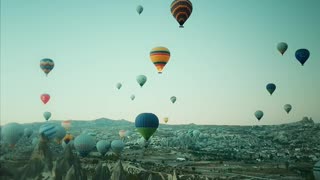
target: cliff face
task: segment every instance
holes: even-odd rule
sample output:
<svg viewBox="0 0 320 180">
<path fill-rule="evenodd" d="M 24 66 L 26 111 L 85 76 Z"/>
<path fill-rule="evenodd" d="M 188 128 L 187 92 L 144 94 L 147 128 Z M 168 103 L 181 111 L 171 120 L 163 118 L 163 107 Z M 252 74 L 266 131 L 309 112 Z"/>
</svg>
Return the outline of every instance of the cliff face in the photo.
<svg viewBox="0 0 320 180">
<path fill-rule="evenodd" d="M 50 176 L 52 175 L 51 171 L 53 166 L 52 160 L 53 160 L 51 151 L 50 150 L 46 141 L 40 141 L 33 150 L 29 163 L 24 166 L 20 169 L 19 169 L 17 174 L 16 179 L 43 179 L 45 175 L 46 176 Z"/>
<path fill-rule="evenodd" d="M 87 176 L 84 170 L 82 169 L 80 160 L 72 151 L 72 146 L 66 146 L 66 147 L 63 153 L 63 156 L 58 158 L 56 161 L 54 170 L 53 170 L 55 175 L 55 179 L 66 179 L 83 180 L 87 179 Z"/>
</svg>

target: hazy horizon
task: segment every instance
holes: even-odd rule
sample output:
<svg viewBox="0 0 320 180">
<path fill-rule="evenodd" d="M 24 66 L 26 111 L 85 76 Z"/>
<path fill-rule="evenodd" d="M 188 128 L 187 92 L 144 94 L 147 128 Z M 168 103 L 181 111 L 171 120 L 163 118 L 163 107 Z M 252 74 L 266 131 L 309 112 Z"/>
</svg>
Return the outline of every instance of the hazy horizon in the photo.
<svg viewBox="0 0 320 180">
<path fill-rule="evenodd" d="M 49 111 L 53 114 L 51 119 L 66 120 L 92 120 L 100 118 L 123 119 L 133 122 L 138 114 L 148 111 L 156 114 L 161 122 L 164 117 L 169 117 L 169 124 L 256 125 L 284 124 L 301 120 L 303 116 L 312 117 L 315 122 L 320 121 L 320 65 L 319 16 L 320 0 L 302 1 L 298 0 L 268 1 L 249 0 L 245 1 L 231 1 L 191 0 L 194 9 L 184 28 L 180 28 L 170 12 L 171 1 L 147 1 L 135 0 L 124 3 L 116 0 L 90 2 L 78 0 L 62 1 L 29 1 L 1 0 L 1 45 L 0 120 L 2 125 L 11 122 L 25 123 L 34 122 L 45 122 L 42 112 Z M 149 57 L 150 50 L 157 46 L 165 46 L 171 51 L 171 57 L 162 74 L 158 74 Z M 311 55 L 305 65 L 301 66 L 294 56 L 295 51 L 301 48 L 308 48 Z M 54 59 L 55 66 L 47 78 L 39 66 L 40 60 L 44 58 Z M 283 56 L 275 49 L 279 42 L 287 42 L 289 47 Z M 136 75 L 145 74 L 149 78 L 142 89 L 136 81 Z M 271 97 L 265 88 L 266 83 L 275 83 L 278 87 Z M 45 106 L 39 98 L 42 93 L 49 93 L 52 97 Z M 254 116 L 255 110 L 264 110 L 264 117 L 258 122 Z M 288 103 L 294 107 L 288 115 L 283 109 L 283 105 Z M 142 14 L 138 15 L 135 8 L 140 4 L 145 8 Z M 170 96 L 177 96 L 176 104 L 170 103 Z M 123 86 L 119 91 L 115 86 L 119 81 Z M 131 102 L 130 95 L 135 93 L 136 99 Z"/>
</svg>

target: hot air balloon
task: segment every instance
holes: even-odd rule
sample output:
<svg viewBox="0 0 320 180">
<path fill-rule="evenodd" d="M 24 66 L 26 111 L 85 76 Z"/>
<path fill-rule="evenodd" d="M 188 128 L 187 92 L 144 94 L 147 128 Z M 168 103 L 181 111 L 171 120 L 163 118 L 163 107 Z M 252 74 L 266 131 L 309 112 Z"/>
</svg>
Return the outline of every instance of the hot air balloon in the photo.
<svg viewBox="0 0 320 180">
<path fill-rule="evenodd" d="M 64 129 L 65 127 L 65 130 L 68 130 L 66 131 L 70 130 L 71 126 L 71 120 L 67 120 L 62 122 L 61 121 L 61 125 Z"/>
<path fill-rule="evenodd" d="M 281 43 L 278 43 L 277 48 L 278 51 L 283 55 L 286 51 L 288 47 L 287 43 L 283 42 L 279 42 Z"/>
<path fill-rule="evenodd" d="M 269 95 L 272 95 L 276 88 L 276 85 L 272 83 L 270 83 L 266 85 L 266 87 L 267 91 L 271 94 Z"/>
<path fill-rule="evenodd" d="M 119 133 L 120 139 L 126 138 L 125 137 L 125 135 L 126 131 L 124 130 L 120 130 Z"/>
<path fill-rule="evenodd" d="M 86 134 L 82 134 L 78 136 L 77 136 L 74 141 L 74 145 L 75 149 L 79 152 L 80 156 L 84 157 L 88 155 L 93 148 L 94 148 L 96 144 L 95 141 L 92 136 Z"/>
<path fill-rule="evenodd" d="M 165 123 L 167 123 L 169 119 L 167 118 L 169 117 L 165 117 L 164 120 Z"/>
<path fill-rule="evenodd" d="M 41 140 L 49 140 L 53 139 L 56 135 L 57 130 L 55 126 L 53 124 L 47 123 L 42 125 L 41 125 L 39 129 L 39 135 L 40 133 Z"/>
<path fill-rule="evenodd" d="M 74 140 L 71 140 L 67 143 L 64 141 L 63 140 L 61 144 L 63 148 L 64 149 L 68 146 L 72 147 L 73 149 L 74 147 Z"/>
<path fill-rule="evenodd" d="M 25 128 L 24 131 L 24 136 L 28 137 L 28 138 L 33 134 L 33 130 L 29 128 Z"/>
<path fill-rule="evenodd" d="M 141 87 L 146 83 L 147 79 L 148 78 L 144 75 L 138 75 L 136 78 L 136 80 Z"/>
<path fill-rule="evenodd" d="M 192 132 L 193 136 L 193 137 L 198 138 L 200 135 L 201 134 L 199 130 L 195 130 Z"/>
<path fill-rule="evenodd" d="M 63 140 L 66 135 L 66 131 L 62 126 L 58 125 L 56 127 L 56 134 L 55 139 L 58 144 L 62 143 L 61 142 L 61 140 Z"/>
<path fill-rule="evenodd" d="M 146 141 L 150 140 L 149 139 L 154 133 L 157 129 L 159 125 L 159 121 L 158 118 L 155 114 L 151 113 L 142 113 L 138 115 L 135 120 L 135 125 L 139 133 L 143 136 Z"/>
<path fill-rule="evenodd" d="M 2 139 L 3 137 L 4 142 L 6 142 L 12 147 L 16 146 L 15 145 L 18 141 L 24 134 L 24 130 L 23 126 L 17 123 L 9 123 L 2 127 L 1 134 Z"/>
<path fill-rule="evenodd" d="M 310 55 L 310 54 L 309 50 L 305 49 L 298 49 L 295 53 L 295 55 L 296 59 L 301 63 L 302 67 L 304 64 L 308 59 Z"/>
<path fill-rule="evenodd" d="M 67 144 L 73 140 L 75 138 L 69 133 L 67 133 L 63 139 L 63 141 L 66 145 Z"/>
<path fill-rule="evenodd" d="M 137 11 L 139 15 L 143 12 L 143 6 L 139 5 L 138 7 L 137 5 L 136 11 Z"/>
<path fill-rule="evenodd" d="M 108 150 L 109 150 L 110 146 L 111 146 L 109 141 L 103 140 L 101 140 L 97 142 L 96 147 L 98 151 L 102 156 L 105 155 Z"/>
<path fill-rule="evenodd" d="M 320 180 L 320 161 L 319 161 L 314 165 L 313 170 L 313 172 L 315 180 Z"/>
<path fill-rule="evenodd" d="M 50 100 L 50 95 L 48 94 L 42 94 L 40 97 L 42 102 L 45 104 Z"/>
<path fill-rule="evenodd" d="M 260 120 L 263 116 L 264 115 L 263 111 L 259 110 L 257 110 L 254 114 L 256 118 L 260 121 Z"/>
<path fill-rule="evenodd" d="M 40 68 L 43 70 L 46 75 L 46 77 L 49 73 L 54 67 L 54 61 L 50 59 L 46 58 L 44 60 L 43 58 L 40 62 Z"/>
<path fill-rule="evenodd" d="M 51 113 L 49 112 L 44 112 L 43 115 L 46 121 L 48 121 L 50 119 L 51 115 Z"/>
<path fill-rule="evenodd" d="M 152 49 L 150 53 L 150 58 L 152 62 L 155 66 L 159 74 L 161 74 L 163 70 L 163 69 L 169 61 L 170 59 L 170 52 L 168 48 L 164 47 L 156 47 Z"/>
<path fill-rule="evenodd" d="M 180 25 L 179 27 L 182 28 L 184 27 L 184 24 L 190 16 L 192 12 L 193 8 L 192 3 L 188 0 L 174 0 L 171 5 L 171 12 L 173 16 Z"/>
<path fill-rule="evenodd" d="M 176 97 L 174 96 L 173 95 L 170 99 L 172 103 L 175 103 L 176 101 Z"/>
<path fill-rule="evenodd" d="M 117 89 L 119 89 L 123 86 L 122 85 L 121 83 L 117 83 L 116 85 Z"/>
<path fill-rule="evenodd" d="M 131 95 L 130 97 L 132 101 L 133 100 L 135 99 L 135 95 Z"/>
<path fill-rule="evenodd" d="M 292 107 L 290 104 L 285 104 L 284 106 L 284 110 L 288 113 L 291 111 Z"/>
<path fill-rule="evenodd" d="M 115 140 L 111 142 L 111 146 L 112 150 L 113 151 L 117 154 L 119 155 L 123 150 L 125 146 L 125 144 L 120 140 Z"/>
</svg>

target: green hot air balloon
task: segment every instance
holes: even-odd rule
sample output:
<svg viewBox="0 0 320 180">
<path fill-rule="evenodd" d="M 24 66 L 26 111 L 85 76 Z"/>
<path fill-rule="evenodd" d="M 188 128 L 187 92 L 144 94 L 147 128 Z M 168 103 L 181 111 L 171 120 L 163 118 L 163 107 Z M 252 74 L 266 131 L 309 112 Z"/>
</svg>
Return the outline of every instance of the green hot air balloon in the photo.
<svg viewBox="0 0 320 180">
<path fill-rule="evenodd" d="M 130 97 L 132 101 L 133 100 L 135 99 L 135 95 L 131 95 Z"/>
<path fill-rule="evenodd" d="M 139 15 L 143 12 L 143 6 L 139 5 L 138 7 L 137 5 L 136 11 L 137 11 Z"/>
<path fill-rule="evenodd" d="M 172 103 L 175 103 L 177 98 L 174 96 L 173 95 L 170 99 Z"/>
<path fill-rule="evenodd" d="M 142 113 L 138 115 L 135 120 L 135 125 L 139 133 L 143 136 L 146 141 L 150 140 L 149 139 L 154 133 L 157 129 L 159 125 L 159 120 L 158 118 L 155 114 L 151 113 Z"/>
<path fill-rule="evenodd" d="M 119 89 L 123 86 L 122 85 L 121 83 L 117 83 L 116 85 L 117 89 Z"/>
<path fill-rule="evenodd" d="M 136 78 L 136 79 L 138 83 L 141 87 L 146 83 L 147 79 L 148 78 L 144 75 L 138 75 Z"/>
<path fill-rule="evenodd" d="M 286 51 L 288 48 L 288 47 L 287 43 L 283 42 L 279 42 L 281 43 L 278 43 L 277 48 L 278 51 L 283 55 Z"/>
<path fill-rule="evenodd" d="M 288 115 L 290 111 L 291 111 L 292 107 L 290 104 L 285 104 L 284 107 L 284 109 L 287 113 Z"/>
<path fill-rule="evenodd" d="M 264 114 L 263 111 L 259 110 L 257 110 L 254 114 L 256 118 L 260 121 Z"/>
<path fill-rule="evenodd" d="M 276 89 L 276 85 L 272 83 L 268 83 L 270 84 L 267 84 L 266 88 L 267 90 L 270 94 L 271 96 L 273 93 Z"/>
<path fill-rule="evenodd" d="M 50 119 L 51 115 L 51 113 L 49 112 L 44 112 L 43 115 L 46 121 L 48 121 Z"/>
</svg>

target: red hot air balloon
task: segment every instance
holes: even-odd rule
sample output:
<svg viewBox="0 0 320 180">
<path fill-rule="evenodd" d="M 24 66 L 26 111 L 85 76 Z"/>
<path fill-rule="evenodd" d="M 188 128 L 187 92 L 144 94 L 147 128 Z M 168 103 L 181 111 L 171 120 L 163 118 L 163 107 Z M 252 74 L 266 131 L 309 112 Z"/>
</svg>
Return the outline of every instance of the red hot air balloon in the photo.
<svg viewBox="0 0 320 180">
<path fill-rule="evenodd" d="M 50 95 L 48 94 L 42 94 L 40 97 L 42 102 L 45 104 L 50 100 Z"/>
</svg>

